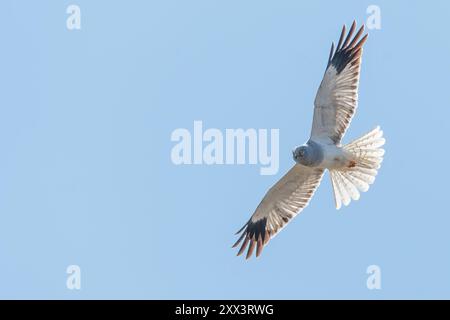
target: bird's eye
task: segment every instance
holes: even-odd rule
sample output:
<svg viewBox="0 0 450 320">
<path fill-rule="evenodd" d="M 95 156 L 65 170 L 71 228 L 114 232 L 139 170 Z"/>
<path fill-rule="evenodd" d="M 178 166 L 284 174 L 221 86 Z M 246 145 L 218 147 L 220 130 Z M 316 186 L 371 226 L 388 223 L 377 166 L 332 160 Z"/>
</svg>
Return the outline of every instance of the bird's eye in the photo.
<svg viewBox="0 0 450 320">
<path fill-rule="evenodd" d="M 303 157 L 304 155 L 304 151 L 302 148 L 299 152 L 300 157 Z"/>
</svg>

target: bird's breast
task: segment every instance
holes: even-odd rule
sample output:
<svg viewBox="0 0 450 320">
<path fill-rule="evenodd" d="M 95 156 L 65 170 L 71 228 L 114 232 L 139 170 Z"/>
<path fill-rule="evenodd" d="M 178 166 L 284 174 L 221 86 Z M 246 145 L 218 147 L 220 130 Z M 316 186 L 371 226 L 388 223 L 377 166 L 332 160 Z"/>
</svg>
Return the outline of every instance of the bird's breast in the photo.
<svg viewBox="0 0 450 320">
<path fill-rule="evenodd" d="M 323 146 L 323 153 L 324 155 L 323 160 L 320 165 L 320 167 L 328 169 L 335 169 L 344 167 L 348 161 L 343 149 L 339 147 L 332 145 L 333 146 L 328 145 L 324 145 L 326 146 Z"/>
</svg>

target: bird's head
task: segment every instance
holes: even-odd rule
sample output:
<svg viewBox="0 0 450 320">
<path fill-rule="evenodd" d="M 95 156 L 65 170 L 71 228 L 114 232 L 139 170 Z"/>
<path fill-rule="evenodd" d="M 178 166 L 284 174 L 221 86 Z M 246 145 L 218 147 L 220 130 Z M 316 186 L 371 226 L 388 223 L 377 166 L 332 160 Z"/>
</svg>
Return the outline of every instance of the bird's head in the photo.
<svg viewBox="0 0 450 320">
<path fill-rule="evenodd" d="M 296 163 L 306 166 L 313 167 L 319 165 L 322 161 L 324 156 L 321 148 L 318 144 L 313 141 L 309 140 L 306 144 L 300 146 L 293 150 L 293 157 Z"/>
<path fill-rule="evenodd" d="M 306 165 L 308 157 L 308 147 L 305 145 L 303 145 L 298 147 L 293 150 L 293 159 L 298 163 Z"/>
</svg>

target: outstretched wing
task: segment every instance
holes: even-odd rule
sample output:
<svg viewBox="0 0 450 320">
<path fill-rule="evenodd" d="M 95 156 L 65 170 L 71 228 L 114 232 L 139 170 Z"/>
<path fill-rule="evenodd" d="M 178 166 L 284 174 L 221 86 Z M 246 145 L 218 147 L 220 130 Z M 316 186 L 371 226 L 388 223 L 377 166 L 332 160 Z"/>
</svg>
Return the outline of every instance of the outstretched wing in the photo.
<svg viewBox="0 0 450 320">
<path fill-rule="evenodd" d="M 367 34 L 359 40 L 364 30 L 363 25 L 352 39 L 356 26 L 356 22 L 353 22 L 348 34 L 344 41 L 346 29 L 344 25 L 336 50 L 334 52 L 334 42 L 332 45 L 326 71 L 316 96 L 314 106 L 315 104 L 312 130 L 311 135 L 312 140 L 330 143 L 339 144 L 349 125 L 357 107 L 359 78 L 362 53 L 364 44 L 368 36 Z"/>
<path fill-rule="evenodd" d="M 290 171 L 269 190 L 250 219 L 236 234 L 243 233 L 238 240 L 233 246 L 233 248 L 237 246 L 244 240 L 244 241 L 237 255 L 241 255 L 248 245 L 247 259 L 251 256 L 256 245 L 256 256 L 258 257 L 266 244 L 272 238 L 293 218 L 301 212 L 308 204 L 316 189 L 320 183 L 324 170 L 317 168 L 312 168 L 296 164 Z"/>
</svg>

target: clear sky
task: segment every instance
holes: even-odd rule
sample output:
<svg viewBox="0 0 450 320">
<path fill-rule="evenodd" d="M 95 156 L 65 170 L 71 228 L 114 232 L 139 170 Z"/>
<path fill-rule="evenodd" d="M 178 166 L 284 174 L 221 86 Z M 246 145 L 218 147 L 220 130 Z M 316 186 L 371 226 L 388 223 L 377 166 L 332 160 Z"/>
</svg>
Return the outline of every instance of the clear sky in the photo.
<svg viewBox="0 0 450 320">
<path fill-rule="evenodd" d="M 0 12 L 0 253 L 0 298 L 163 298 L 195 299 L 200 298 L 290 298 L 450 298 L 450 232 L 448 152 L 450 48 L 449 1 L 209 1 L 15 1 L 3 0 Z M 363 56 L 359 109 L 343 142 L 356 138 L 380 124 L 387 139 L 385 160 L 374 185 L 360 200 L 336 212 L 329 179 L 326 175 L 309 207 L 272 240 L 259 259 L 246 261 L 230 248 L 236 239 L 234 234 L 248 219 L 266 191 L 293 164 L 291 149 L 307 140 L 311 126 L 313 101 L 325 68 L 331 41 L 337 41 L 343 23 L 367 22 L 366 7 L 373 4 L 381 9 L 381 29 L 372 29 Z M 193 130 L 194 120 L 201 120 L 205 128 L 279 129 L 279 172 L 275 175 L 261 176 L 257 165 L 173 165 L 171 133 L 178 128 Z M 73 3 L 81 9 L 81 30 L 68 30 L 66 8 Z M 366 267 L 377 264 L 381 271 L 381 290 L 368 290 Z M 66 286 L 68 265 L 81 267 L 81 290 L 69 290 Z"/>
</svg>

